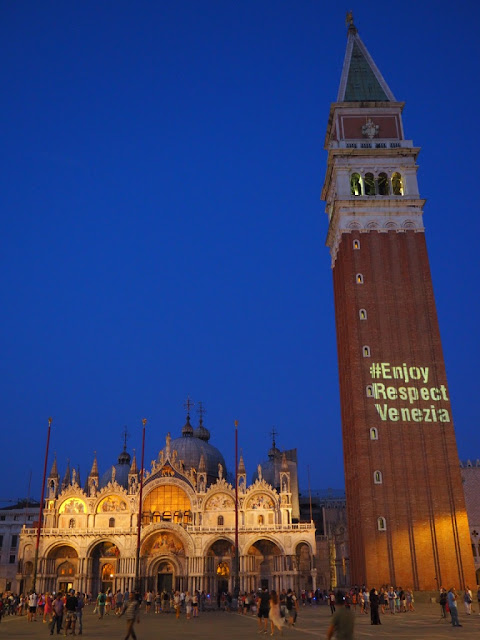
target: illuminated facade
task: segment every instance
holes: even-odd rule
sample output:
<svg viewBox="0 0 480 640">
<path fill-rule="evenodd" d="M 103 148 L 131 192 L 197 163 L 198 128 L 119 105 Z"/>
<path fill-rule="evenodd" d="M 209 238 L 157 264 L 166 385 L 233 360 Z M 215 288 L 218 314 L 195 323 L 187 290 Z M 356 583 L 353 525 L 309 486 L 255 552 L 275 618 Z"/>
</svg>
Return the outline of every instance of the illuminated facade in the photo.
<svg viewBox="0 0 480 640">
<path fill-rule="evenodd" d="M 377 587 L 386 583 L 423 590 L 435 590 L 442 586 L 476 584 L 453 423 L 423 225 L 423 199 L 419 196 L 416 159 L 420 150 L 404 134 L 402 119 L 403 103 L 396 100 L 351 22 L 337 102 L 331 105 L 325 145 L 328 152 L 328 165 L 322 194 L 329 220 L 327 243 L 331 253 L 335 302 L 351 572 L 351 582 Z"/>
<path fill-rule="evenodd" d="M 215 595 L 220 591 L 233 591 L 233 569 L 235 534 L 235 488 L 226 478 L 225 462 L 220 452 L 208 442 L 211 434 L 201 425 L 194 431 L 188 417 L 181 436 L 173 441 L 167 434 L 166 444 L 145 474 L 143 497 L 139 572 L 142 590 L 182 589 L 203 591 Z M 132 462 L 125 448 L 116 463 L 100 478 L 96 458 L 84 488 L 80 486 L 78 473 L 67 471 L 61 483 L 55 460 L 48 478 L 43 527 L 40 540 L 37 591 L 63 591 L 70 587 L 93 594 L 101 589 L 134 589 L 135 582 L 140 476 L 135 456 Z M 280 452 L 274 445 L 269 453 L 269 463 L 259 467 L 252 483 L 248 483 L 242 458 L 238 468 L 240 591 L 256 589 L 264 584 L 271 588 L 316 588 L 315 549 L 315 525 L 311 522 L 299 523 L 296 458 L 292 452 Z M 24 592 L 31 585 L 37 529 L 25 527 L 20 536 L 17 583 Z M 297 492 L 296 498 L 292 500 L 292 489 Z"/>
</svg>

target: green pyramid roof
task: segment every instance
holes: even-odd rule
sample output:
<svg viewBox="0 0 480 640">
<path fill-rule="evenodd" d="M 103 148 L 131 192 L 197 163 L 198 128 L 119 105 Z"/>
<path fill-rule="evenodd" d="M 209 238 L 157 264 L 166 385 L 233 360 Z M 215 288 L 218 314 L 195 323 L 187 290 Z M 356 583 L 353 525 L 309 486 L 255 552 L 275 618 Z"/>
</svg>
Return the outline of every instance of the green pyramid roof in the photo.
<svg viewBox="0 0 480 640">
<path fill-rule="evenodd" d="M 388 101 L 390 100 L 381 86 L 372 69 L 357 43 L 355 42 L 353 46 L 344 99 L 345 102 L 358 101 Z"/>
<path fill-rule="evenodd" d="M 351 26 L 348 31 L 347 46 L 337 102 L 380 102 L 395 101 L 394 96 L 361 39 L 355 27 Z"/>
</svg>

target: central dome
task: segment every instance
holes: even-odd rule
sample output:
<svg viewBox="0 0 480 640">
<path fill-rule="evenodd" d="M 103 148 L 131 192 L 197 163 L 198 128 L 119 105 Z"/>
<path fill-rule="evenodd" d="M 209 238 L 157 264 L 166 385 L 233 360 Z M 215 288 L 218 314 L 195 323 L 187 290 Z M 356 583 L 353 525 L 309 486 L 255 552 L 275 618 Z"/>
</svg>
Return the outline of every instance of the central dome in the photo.
<svg viewBox="0 0 480 640">
<path fill-rule="evenodd" d="M 208 442 L 209 431 L 204 428 L 194 430 L 190 424 L 189 416 L 187 416 L 187 420 L 185 425 L 182 430 L 182 437 L 170 440 L 170 452 L 176 451 L 179 460 L 183 460 L 186 470 L 190 470 L 193 466 L 198 472 L 201 457 L 203 456 L 209 482 L 218 477 L 219 473 L 219 463 L 223 468 L 223 477 L 226 477 L 226 467 L 224 458 L 220 451 Z M 166 450 L 162 449 L 158 457 L 159 462 L 162 454 L 166 458 Z"/>
</svg>

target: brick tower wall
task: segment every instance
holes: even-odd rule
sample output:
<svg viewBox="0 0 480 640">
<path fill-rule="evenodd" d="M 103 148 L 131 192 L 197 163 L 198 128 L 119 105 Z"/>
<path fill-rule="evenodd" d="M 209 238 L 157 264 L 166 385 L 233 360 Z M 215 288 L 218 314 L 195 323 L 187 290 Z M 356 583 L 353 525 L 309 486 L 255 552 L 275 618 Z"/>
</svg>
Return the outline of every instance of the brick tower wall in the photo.
<svg viewBox="0 0 480 640">
<path fill-rule="evenodd" d="M 449 396 L 424 233 L 391 231 L 362 233 L 355 231 L 343 234 L 333 270 L 346 486 L 352 583 L 379 587 L 388 583 L 423 590 L 476 585 L 473 561 Z M 378 530 L 378 517 L 385 517 L 386 531 Z M 378 429 L 378 440 L 371 440 L 370 427 Z M 374 482 L 375 471 L 381 471 L 381 485 Z M 370 357 L 363 357 L 363 346 L 370 347 Z M 366 309 L 367 319 L 360 319 L 360 309 Z M 363 284 L 357 283 L 357 274 L 363 275 Z M 354 239 L 360 243 L 360 249 L 354 249 Z"/>
</svg>

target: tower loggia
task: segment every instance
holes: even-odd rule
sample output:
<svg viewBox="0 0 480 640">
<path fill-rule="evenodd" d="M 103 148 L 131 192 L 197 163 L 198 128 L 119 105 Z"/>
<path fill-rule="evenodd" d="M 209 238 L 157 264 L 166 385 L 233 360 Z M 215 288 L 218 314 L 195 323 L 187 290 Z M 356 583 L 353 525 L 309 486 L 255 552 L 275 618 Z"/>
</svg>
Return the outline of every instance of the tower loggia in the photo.
<svg viewBox="0 0 480 640">
<path fill-rule="evenodd" d="M 420 197 L 417 180 L 417 159 L 420 149 L 405 137 L 402 119 L 403 102 L 397 101 L 350 20 L 346 52 L 337 101 L 331 105 L 325 144 L 329 158 L 322 194 L 329 220 L 327 244 L 330 249 L 334 288 L 351 571 L 352 582 L 376 586 L 389 583 L 424 590 L 476 584 L 450 402 L 423 225 L 424 200 Z"/>
</svg>

